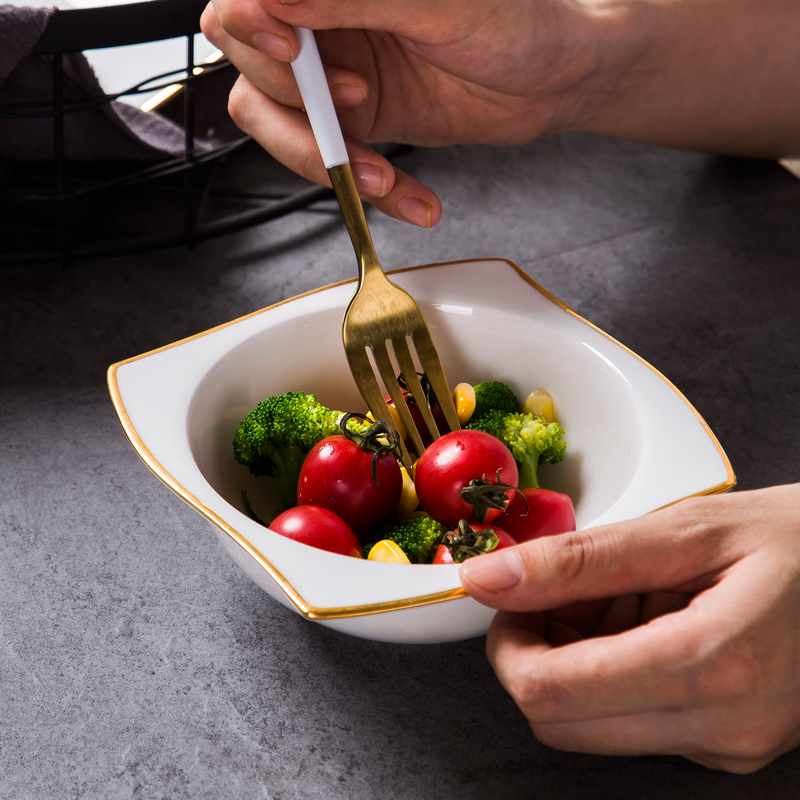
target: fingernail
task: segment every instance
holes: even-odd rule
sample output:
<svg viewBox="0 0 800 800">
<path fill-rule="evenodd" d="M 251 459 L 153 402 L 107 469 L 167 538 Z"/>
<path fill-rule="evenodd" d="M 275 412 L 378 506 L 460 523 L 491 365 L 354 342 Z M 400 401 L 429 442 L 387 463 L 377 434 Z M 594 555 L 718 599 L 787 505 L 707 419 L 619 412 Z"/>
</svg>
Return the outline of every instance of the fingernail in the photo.
<svg viewBox="0 0 800 800">
<path fill-rule="evenodd" d="M 522 576 L 522 567 L 519 559 L 514 551 L 503 551 L 493 554 L 475 557 L 465 562 L 461 568 L 461 574 L 473 583 L 493 593 L 498 593 L 512 588 L 518 584 Z"/>
<path fill-rule="evenodd" d="M 397 206 L 398 211 L 405 220 L 421 227 L 430 228 L 432 208 L 430 204 L 413 197 L 406 196 L 400 199 Z"/>
<path fill-rule="evenodd" d="M 290 62 L 293 60 L 294 56 L 287 40 L 280 35 L 267 32 L 260 32 L 253 35 L 253 44 L 259 51 L 263 52 L 279 61 Z"/>
<path fill-rule="evenodd" d="M 331 87 L 332 96 L 340 101 L 340 104 L 349 107 L 359 106 L 365 104 L 367 99 L 366 93 L 363 88 L 355 84 L 337 84 Z"/>
<path fill-rule="evenodd" d="M 354 175 L 356 183 L 361 192 L 370 197 L 381 197 L 386 193 L 387 185 L 387 179 L 385 173 L 378 168 L 368 164 L 358 164 L 354 166 Z"/>
</svg>

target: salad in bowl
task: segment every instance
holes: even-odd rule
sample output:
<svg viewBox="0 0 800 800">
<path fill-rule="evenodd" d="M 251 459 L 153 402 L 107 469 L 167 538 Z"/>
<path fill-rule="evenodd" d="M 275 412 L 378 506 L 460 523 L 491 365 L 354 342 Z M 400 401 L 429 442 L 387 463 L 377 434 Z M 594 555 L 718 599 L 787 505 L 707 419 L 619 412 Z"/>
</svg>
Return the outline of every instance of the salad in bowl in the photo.
<svg viewBox="0 0 800 800">
<path fill-rule="evenodd" d="M 352 293 L 352 281 L 310 292 L 168 346 L 110 366 L 108 377 L 111 396 L 125 433 L 148 468 L 210 523 L 223 548 L 247 575 L 276 600 L 307 619 L 349 634 L 384 641 L 425 643 L 456 640 L 485 634 L 494 612 L 468 597 L 460 585 L 458 557 L 475 557 L 493 538 L 472 529 L 477 524 L 493 525 L 519 542 L 525 534 L 510 528 L 522 476 L 531 471 L 524 455 L 503 443 L 499 423 L 481 432 L 497 442 L 506 460 L 499 469 L 481 460 L 478 478 L 490 485 L 512 487 L 499 492 L 509 500 L 494 519 L 479 523 L 474 511 L 445 517 L 433 505 L 457 471 L 446 453 L 425 468 L 423 453 L 416 465 L 417 506 L 411 511 L 395 506 L 385 521 L 369 510 L 363 531 L 346 524 L 359 543 L 344 554 L 313 546 L 276 529 L 276 518 L 287 510 L 286 495 L 277 475 L 255 474 L 248 463 L 240 463 L 232 445 L 243 422 L 263 403 L 290 393 L 313 397 L 335 417 L 318 442 L 306 442 L 296 460 L 301 470 L 313 446 L 329 436 L 342 436 L 340 412 L 361 412 L 365 406 L 350 376 L 340 337 L 342 315 Z M 422 308 L 451 384 L 503 384 L 519 401 L 515 414 L 566 430 L 541 451 L 533 472 L 538 485 L 570 499 L 578 529 L 634 518 L 685 498 L 730 489 L 736 482 L 729 462 L 713 433 L 687 399 L 655 368 L 564 305 L 513 264 L 500 258 L 426 266 L 394 272 L 391 279 L 414 295 Z M 328 470 L 321 457 L 312 477 L 319 482 L 297 507 L 322 508 Z M 555 402 L 555 416 L 550 423 L 541 408 L 525 411 L 528 394 L 544 387 Z M 394 533 L 383 526 L 418 526 L 425 515 L 447 531 Z M 397 480 L 375 470 L 382 491 L 396 491 Z M 344 425 L 363 433 L 373 421 L 352 416 Z M 454 563 L 432 563 L 442 544 Z M 485 415 L 473 413 L 462 425 L 464 434 Z M 538 506 L 528 501 L 528 514 L 517 514 L 529 525 Z M 433 491 L 427 496 L 419 470 L 427 471 Z M 374 486 L 371 453 L 369 472 L 360 488 Z M 388 447 L 393 436 L 386 430 L 374 437 Z M 415 537 L 426 544 L 415 552 L 408 543 Z M 402 440 L 393 419 L 382 420 Z M 557 458 L 555 442 L 568 443 Z M 380 542 L 384 552 L 368 558 Z"/>
</svg>

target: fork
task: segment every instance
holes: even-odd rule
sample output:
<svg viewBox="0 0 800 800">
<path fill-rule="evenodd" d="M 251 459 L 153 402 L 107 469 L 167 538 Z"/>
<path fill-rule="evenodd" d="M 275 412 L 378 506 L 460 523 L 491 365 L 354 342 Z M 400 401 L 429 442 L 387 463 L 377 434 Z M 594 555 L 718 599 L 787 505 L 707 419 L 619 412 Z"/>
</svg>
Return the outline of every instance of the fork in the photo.
<svg viewBox="0 0 800 800">
<path fill-rule="evenodd" d="M 387 404 L 369 357 L 370 352 L 381 379 L 418 455 L 423 451 L 422 433 L 418 430 L 409 412 L 387 344 L 390 343 L 399 370 L 419 409 L 431 437 L 437 439 L 440 435 L 418 375 L 409 345 L 410 338 L 423 372 L 427 377 L 450 430 L 457 431 L 460 427 L 442 365 L 421 310 L 411 295 L 387 278 L 377 257 L 359 196 L 355 186 L 344 141 L 312 30 L 295 27 L 299 43 L 299 53 L 292 66 L 301 96 L 352 242 L 359 265 L 359 283 L 345 313 L 342 330 L 345 352 L 352 373 L 363 399 L 375 419 L 386 419 Z M 401 447 L 401 460 L 408 469 L 412 466 L 411 456 L 403 443 Z"/>
</svg>

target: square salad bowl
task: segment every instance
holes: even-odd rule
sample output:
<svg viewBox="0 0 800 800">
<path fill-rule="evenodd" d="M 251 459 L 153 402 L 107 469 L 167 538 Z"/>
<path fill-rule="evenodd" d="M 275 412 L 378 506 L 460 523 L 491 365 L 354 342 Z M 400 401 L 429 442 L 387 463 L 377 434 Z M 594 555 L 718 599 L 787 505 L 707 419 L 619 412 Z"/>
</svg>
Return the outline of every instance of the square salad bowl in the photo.
<svg viewBox="0 0 800 800">
<path fill-rule="evenodd" d="M 429 643 L 459 640 L 486 634 L 494 612 L 468 597 L 460 586 L 458 565 L 408 565 L 374 562 L 320 550 L 276 534 L 244 513 L 242 490 L 259 518 L 270 520 L 280 505 L 274 480 L 255 476 L 234 460 L 232 442 L 240 421 L 265 397 L 293 390 L 313 394 L 328 408 L 363 412 L 364 404 L 350 374 L 341 339 L 342 316 L 354 290 L 353 280 L 303 294 L 168 346 L 112 365 L 108 371 L 109 392 L 125 433 L 144 463 L 174 492 L 210 522 L 221 545 L 241 569 L 270 596 L 307 619 L 351 635 L 386 642 Z M 729 461 L 709 427 L 678 389 L 644 360 L 566 307 L 508 260 L 492 259 L 439 264 L 394 271 L 391 278 L 419 301 L 452 388 L 458 382 L 505 381 L 521 399 L 534 389 L 546 388 L 552 396 L 568 446 L 562 463 L 540 467 L 542 486 L 569 494 L 574 502 L 579 530 L 635 518 L 686 498 L 730 490 L 736 481 Z"/>
</svg>

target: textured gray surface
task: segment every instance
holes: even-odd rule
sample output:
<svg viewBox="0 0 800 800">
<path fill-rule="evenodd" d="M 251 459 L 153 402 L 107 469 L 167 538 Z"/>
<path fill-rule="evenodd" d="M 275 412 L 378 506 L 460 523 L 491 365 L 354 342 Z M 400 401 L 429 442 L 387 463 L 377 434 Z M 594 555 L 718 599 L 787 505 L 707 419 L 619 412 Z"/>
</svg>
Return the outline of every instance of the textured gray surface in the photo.
<svg viewBox="0 0 800 800">
<path fill-rule="evenodd" d="M 678 758 L 607 758 L 560 753 L 538 745 L 485 662 L 482 640 L 438 646 L 392 646 L 347 638 L 300 619 L 248 582 L 219 547 L 208 525 L 148 472 L 125 440 L 107 397 L 106 366 L 318 286 L 356 275 L 349 241 L 333 215 L 302 214 L 197 248 L 58 269 L 10 270 L 0 274 L 0 798 L 378 799 L 593 798 L 796 798 L 800 781 L 800 752 L 790 753 L 754 776 L 738 777 L 709 771 Z M 413 152 L 401 164 L 442 193 L 446 214 L 438 229 L 426 232 L 371 214 L 374 238 L 386 267 L 485 256 L 509 257 L 561 299 L 650 361 L 682 389 L 716 431 L 745 489 L 800 479 L 799 342 L 800 183 L 775 165 L 659 150 L 586 135 L 566 135 L 507 150 L 473 147 Z"/>
</svg>

